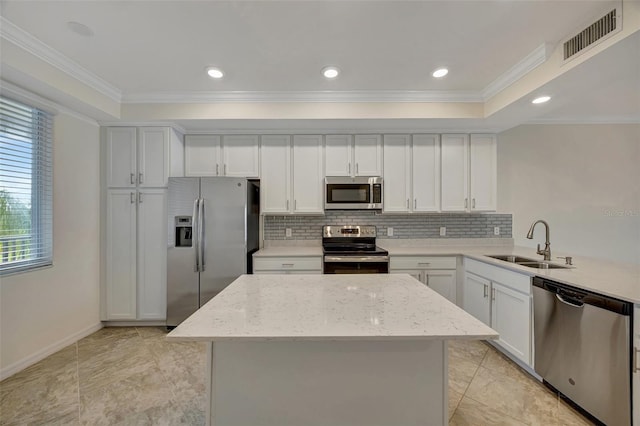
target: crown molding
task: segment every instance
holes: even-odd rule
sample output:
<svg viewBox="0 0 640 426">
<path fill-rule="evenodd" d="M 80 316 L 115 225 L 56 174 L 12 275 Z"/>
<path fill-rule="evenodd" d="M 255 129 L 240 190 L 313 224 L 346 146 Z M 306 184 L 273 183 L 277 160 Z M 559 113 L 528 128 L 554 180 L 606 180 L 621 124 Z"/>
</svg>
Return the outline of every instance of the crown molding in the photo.
<svg viewBox="0 0 640 426">
<path fill-rule="evenodd" d="M 209 91 L 207 92 L 164 92 L 129 93 L 122 96 L 122 103 L 133 104 L 191 103 L 268 103 L 275 102 L 358 103 L 396 102 L 402 103 L 455 102 L 468 103 L 483 102 L 482 94 L 475 92 L 414 91 L 273 91 Z"/>
<path fill-rule="evenodd" d="M 99 123 L 94 119 L 71 109 L 42 97 L 4 80 L 0 80 L 0 94 L 7 96 L 17 101 L 23 102 L 33 107 L 35 107 L 45 111 L 53 115 L 63 114 L 68 115 L 92 125 L 99 126 Z"/>
<path fill-rule="evenodd" d="M 544 119 L 535 119 L 527 121 L 521 124 L 534 124 L 538 125 L 545 124 L 555 124 L 559 125 L 564 124 L 592 124 L 596 125 L 601 124 L 633 124 L 640 125 L 640 117 L 626 116 L 595 116 L 591 117 L 582 117 L 578 118 L 574 117 L 570 117 L 562 118 L 563 117 Z"/>
<path fill-rule="evenodd" d="M 543 43 L 535 49 L 528 55 L 505 72 L 484 88 L 482 92 L 483 101 L 486 101 L 505 89 L 543 63 L 549 58 L 553 49 L 551 43 Z"/>
<path fill-rule="evenodd" d="M 42 60 L 57 68 L 114 101 L 121 102 L 122 98 L 122 94 L 121 90 L 94 74 L 84 68 L 69 58 L 36 38 L 0 15 L 0 36 Z"/>
<path fill-rule="evenodd" d="M 170 127 L 182 134 L 186 134 L 187 130 L 182 126 L 174 122 L 162 121 L 99 121 L 98 124 L 103 127 Z"/>
</svg>

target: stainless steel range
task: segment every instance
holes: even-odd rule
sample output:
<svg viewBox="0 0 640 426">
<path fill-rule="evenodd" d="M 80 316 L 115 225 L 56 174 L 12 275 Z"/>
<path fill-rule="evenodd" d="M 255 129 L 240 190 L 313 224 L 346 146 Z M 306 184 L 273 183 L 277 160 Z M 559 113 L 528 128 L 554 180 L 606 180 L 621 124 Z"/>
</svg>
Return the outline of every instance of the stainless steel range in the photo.
<svg viewBox="0 0 640 426">
<path fill-rule="evenodd" d="M 323 270 L 325 274 L 356 274 L 389 273 L 389 258 L 388 251 L 376 246 L 376 227 L 371 225 L 363 226 L 346 225 L 348 226 L 324 226 L 322 241 L 324 257 Z"/>
</svg>

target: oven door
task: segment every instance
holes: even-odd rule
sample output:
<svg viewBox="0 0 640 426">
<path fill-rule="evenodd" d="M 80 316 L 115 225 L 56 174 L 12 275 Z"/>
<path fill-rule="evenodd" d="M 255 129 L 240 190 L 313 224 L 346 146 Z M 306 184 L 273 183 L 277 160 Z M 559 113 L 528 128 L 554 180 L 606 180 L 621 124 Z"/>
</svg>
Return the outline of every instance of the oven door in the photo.
<svg viewBox="0 0 640 426">
<path fill-rule="evenodd" d="M 324 274 L 366 274 L 389 273 L 389 260 L 388 256 L 324 256 Z"/>
</svg>

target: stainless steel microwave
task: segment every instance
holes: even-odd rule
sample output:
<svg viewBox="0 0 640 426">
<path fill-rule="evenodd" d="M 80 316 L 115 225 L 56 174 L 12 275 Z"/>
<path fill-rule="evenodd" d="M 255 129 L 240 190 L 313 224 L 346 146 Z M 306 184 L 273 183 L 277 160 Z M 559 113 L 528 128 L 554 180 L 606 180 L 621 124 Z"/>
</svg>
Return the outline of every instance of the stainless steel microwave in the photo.
<svg viewBox="0 0 640 426">
<path fill-rule="evenodd" d="M 383 181 L 382 177 L 325 177 L 325 210 L 363 210 L 374 209 L 381 210 L 382 206 L 383 188 L 382 187 Z"/>
</svg>

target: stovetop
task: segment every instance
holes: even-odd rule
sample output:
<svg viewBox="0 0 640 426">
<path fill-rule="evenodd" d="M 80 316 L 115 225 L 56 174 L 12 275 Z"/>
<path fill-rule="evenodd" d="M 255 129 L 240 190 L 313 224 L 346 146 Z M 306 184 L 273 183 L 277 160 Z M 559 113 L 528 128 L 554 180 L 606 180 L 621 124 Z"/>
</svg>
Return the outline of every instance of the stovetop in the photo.
<svg viewBox="0 0 640 426">
<path fill-rule="evenodd" d="M 388 256 L 388 251 L 376 246 L 376 227 L 371 225 L 363 226 L 347 225 L 349 226 L 323 226 L 323 236 L 322 241 L 324 254 L 348 256 Z"/>
</svg>

